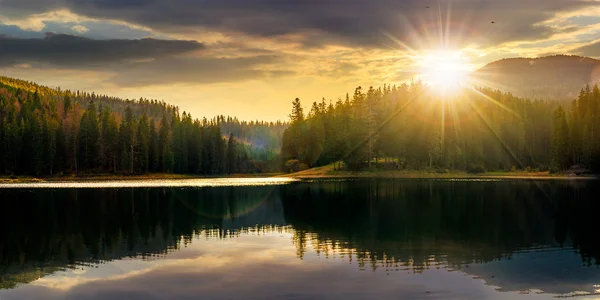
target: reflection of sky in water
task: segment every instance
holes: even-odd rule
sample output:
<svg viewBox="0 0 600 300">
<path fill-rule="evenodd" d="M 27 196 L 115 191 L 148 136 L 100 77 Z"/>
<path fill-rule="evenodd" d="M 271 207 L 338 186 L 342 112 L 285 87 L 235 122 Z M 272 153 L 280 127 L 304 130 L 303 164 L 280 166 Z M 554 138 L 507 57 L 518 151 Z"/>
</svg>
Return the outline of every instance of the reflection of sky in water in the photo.
<svg viewBox="0 0 600 300">
<path fill-rule="evenodd" d="M 201 234 L 188 246 L 159 258 L 139 259 L 123 259 L 92 266 L 83 266 L 73 270 L 61 271 L 15 289 L 0 291 L 0 299 L 168 299 L 229 299 L 233 298 L 260 299 L 387 299 L 402 297 L 408 299 L 549 299 L 555 296 L 550 294 L 541 294 L 537 289 L 549 292 L 577 291 L 584 287 L 588 290 L 600 279 L 597 268 L 577 267 L 581 261 L 577 253 L 567 250 L 524 252 L 515 254 L 512 259 L 465 266 L 460 270 L 450 270 L 443 266 L 438 269 L 434 267 L 417 274 L 404 268 L 381 267 L 374 271 L 369 268 L 360 270 L 355 259 L 342 251 L 326 255 L 317 254 L 313 245 L 309 245 L 303 259 L 298 258 L 292 239 L 294 231 L 288 227 L 268 232 L 248 232 L 233 238 L 220 239 L 208 238 Z M 498 287 L 507 292 L 497 292 Z"/>
<path fill-rule="evenodd" d="M 597 230 L 594 220 L 596 185 L 554 182 L 545 184 L 551 198 L 540 197 L 530 182 L 410 181 L 371 181 L 283 182 L 259 179 L 202 179 L 176 182 L 185 188 L 97 189 L 0 189 L 0 199 L 12 199 L 0 202 L 0 258 L 0 289 L 0 299 L 368 299 L 550 299 L 556 296 L 575 296 L 578 291 L 591 293 L 600 288 L 600 267 L 582 265 L 582 257 L 596 258 L 597 244 L 588 238 Z M 163 184 L 170 181 L 152 181 L 144 185 Z M 73 262 L 80 264 L 73 269 L 63 269 Z M 124 186 L 131 183 L 122 181 L 109 183 Z M 57 187 L 65 187 L 64 183 L 49 183 Z M 197 185 L 215 187 L 195 189 Z M 143 253 L 146 258 L 130 256 Z"/>
<path fill-rule="evenodd" d="M 202 187 L 251 186 L 279 185 L 298 181 L 290 178 L 274 178 L 229 178 L 185 179 L 167 179 L 145 180 L 128 180 L 106 181 L 53 182 L 17 183 L 4 183 L 0 184 L 0 188 L 26 188 L 30 189 L 37 188 L 69 189 L 76 188 L 129 188 L 152 187 L 192 187 L 197 188 Z"/>
<path fill-rule="evenodd" d="M 545 249 L 538 251 L 530 251 L 514 254 L 510 260 L 501 260 L 479 265 L 475 264 L 470 265 L 468 269 L 463 269 L 471 274 L 477 275 L 492 285 L 498 286 L 502 290 L 516 290 L 539 289 L 547 293 L 566 294 L 576 291 L 594 292 L 596 285 L 600 284 L 600 273 L 598 267 L 589 267 L 583 265 L 579 254 L 568 248 L 560 248 L 558 249 Z"/>
</svg>

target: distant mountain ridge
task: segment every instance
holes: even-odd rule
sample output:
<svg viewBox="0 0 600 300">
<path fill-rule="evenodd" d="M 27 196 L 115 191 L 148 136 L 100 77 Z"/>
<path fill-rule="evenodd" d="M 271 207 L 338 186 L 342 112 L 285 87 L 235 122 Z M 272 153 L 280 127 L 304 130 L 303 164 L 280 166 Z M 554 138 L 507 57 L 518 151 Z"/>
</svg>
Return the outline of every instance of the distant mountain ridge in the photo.
<svg viewBox="0 0 600 300">
<path fill-rule="evenodd" d="M 581 89 L 588 85 L 600 84 L 600 60 L 587 57 L 564 55 L 557 55 L 537 58 L 509 58 L 496 61 L 488 64 L 475 72 L 472 76 L 480 86 L 486 86 L 512 93 L 517 96 L 533 99 L 542 99 L 564 101 L 569 101 L 577 98 Z"/>
</svg>

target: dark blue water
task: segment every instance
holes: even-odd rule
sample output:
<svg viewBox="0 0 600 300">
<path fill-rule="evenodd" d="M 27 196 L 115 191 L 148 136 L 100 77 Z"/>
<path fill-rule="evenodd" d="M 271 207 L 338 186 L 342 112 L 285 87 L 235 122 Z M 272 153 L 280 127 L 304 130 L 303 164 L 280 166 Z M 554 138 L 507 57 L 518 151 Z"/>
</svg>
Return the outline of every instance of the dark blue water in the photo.
<svg viewBox="0 0 600 300">
<path fill-rule="evenodd" d="M 167 184 L 97 184 L 86 188 L 62 184 L 0 188 L 0 299 L 447 299 L 493 299 L 574 297 L 593 298 L 600 290 L 599 185 L 597 181 L 456 181 L 434 180 L 338 180 L 299 182 L 255 182 L 238 184 L 234 180 L 227 183 L 181 183 L 175 188 Z"/>
</svg>

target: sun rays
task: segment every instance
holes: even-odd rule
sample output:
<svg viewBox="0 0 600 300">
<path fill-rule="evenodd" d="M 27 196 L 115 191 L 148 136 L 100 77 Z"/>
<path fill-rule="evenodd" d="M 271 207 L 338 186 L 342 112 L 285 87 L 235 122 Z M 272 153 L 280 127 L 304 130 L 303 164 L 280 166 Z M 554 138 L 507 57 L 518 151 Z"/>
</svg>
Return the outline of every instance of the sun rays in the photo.
<svg viewBox="0 0 600 300">
<path fill-rule="evenodd" d="M 429 51 L 419 56 L 416 60 L 419 66 L 419 71 L 422 75 L 423 80 L 434 88 L 439 90 L 444 93 L 456 92 L 462 86 L 467 84 L 468 74 L 473 71 L 468 59 L 463 55 L 461 51 L 441 50 L 436 51 Z"/>
<path fill-rule="evenodd" d="M 492 83 L 481 80 L 471 75 L 475 70 L 475 64 L 470 61 L 470 49 L 460 49 L 452 46 L 458 44 L 466 44 L 473 30 L 466 19 L 457 24 L 452 19 L 452 9 L 450 4 L 444 7 L 440 4 L 436 6 L 426 6 L 431 12 L 429 20 L 422 19 L 420 24 L 407 24 L 407 27 L 414 31 L 411 41 L 403 41 L 388 33 L 383 34 L 396 44 L 388 47 L 398 51 L 412 60 L 418 78 L 412 78 L 424 83 L 428 86 L 426 94 L 431 98 L 436 99 L 441 113 L 438 122 L 440 122 L 439 143 L 440 151 L 444 150 L 448 133 L 458 141 L 462 134 L 461 121 L 456 111 L 463 110 L 469 110 L 483 121 L 490 133 L 510 158 L 517 159 L 512 150 L 495 130 L 485 115 L 478 107 L 486 103 L 494 105 L 507 112 L 521 122 L 522 118 L 519 114 L 501 102 L 480 91 L 480 87 L 490 87 L 497 86 Z M 461 40 L 461 43 L 454 43 L 453 38 Z M 478 28 L 480 33 L 486 29 Z M 436 105 L 434 100 L 430 105 Z M 451 124 L 452 128 L 446 128 Z"/>
</svg>

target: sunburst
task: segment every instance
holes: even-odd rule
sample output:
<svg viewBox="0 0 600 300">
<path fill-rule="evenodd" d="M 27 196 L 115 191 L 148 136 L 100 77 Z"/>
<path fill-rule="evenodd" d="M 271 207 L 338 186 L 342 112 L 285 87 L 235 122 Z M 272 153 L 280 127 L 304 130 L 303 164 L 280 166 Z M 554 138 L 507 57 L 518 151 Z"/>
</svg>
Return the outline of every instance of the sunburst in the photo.
<svg viewBox="0 0 600 300">
<path fill-rule="evenodd" d="M 414 59 L 419 66 L 419 72 L 422 76 L 422 79 L 436 90 L 446 93 L 451 92 L 456 92 L 462 86 L 468 85 L 468 76 L 473 70 L 472 65 L 466 56 L 459 50 L 438 50 L 434 51 L 428 51 Z"/>
<path fill-rule="evenodd" d="M 410 36 L 414 43 L 403 41 L 388 33 L 383 33 L 397 45 L 392 48 L 400 52 L 400 56 L 410 58 L 413 62 L 413 73 L 417 73 L 418 79 L 430 86 L 425 93 L 441 100 L 441 129 L 440 146 L 444 146 L 446 117 L 448 110 L 455 112 L 454 106 L 465 104 L 465 107 L 469 107 L 487 123 L 488 119 L 481 110 L 477 109 L 477 101 L 483 100 L 495 105 L 520 119 L 518 114 L 498 101 L 480 92 L 477 87 L 491 85 L 476 79 L 470 75 L 475 69 L 475 65 L 471 62 L 468 49 L 453 48 L 451 39 L 451 8 L 448 4 L 445 15 L 445 23 L 441 5 L 435 10 L 431 9 L 431 13 L 436 14 L 434 23 L 414 24 L 408 24 L 408 28 L 413 28 L 414 34 Z M 505 148 L 504 150 L 515 159 L 511 151 L 498 134 L 493 134 Z M 464 32 L 455 32 L 455 37 L 464 42 L 468 40 L 468 35 L 464 35 Z M 430 35 L 434 31 L 439 35 L 439 46 L 433 47 L 431 41 L 437 40 L 438 36 Z M 456 27 L 463 31 L 469 28 L 468 23 L 463 23 Z M 406 109 L 408 104 L 417 99 L 412 99 L 396 113 Z M 479 100 L 475 101 L 467 95 L 477 95 Z M 460 134 L 461 128 L 455 128 L 455 134 Z M 454 113 L 450 116 L 454 119 L 459 118 Z M 453 124 L 460 124 L 459 120 L 454 120 Z M 481 33 L 481 29 L 470 31 Z M 416 28 L 425 28 L 417 31 Z M 435 30 L 430 30 L 434 26 Z M 488 126 L 493 133 L 492 128 Z"/>
</svg>

